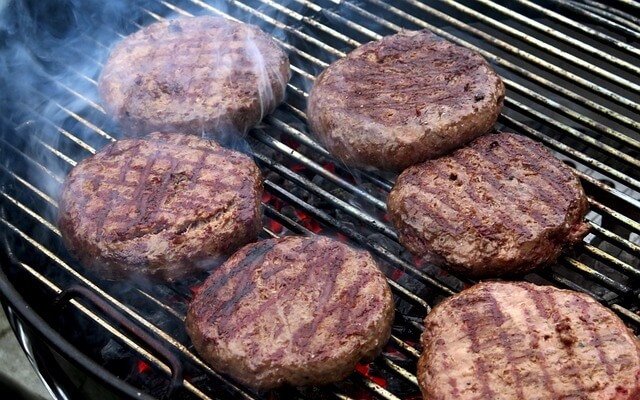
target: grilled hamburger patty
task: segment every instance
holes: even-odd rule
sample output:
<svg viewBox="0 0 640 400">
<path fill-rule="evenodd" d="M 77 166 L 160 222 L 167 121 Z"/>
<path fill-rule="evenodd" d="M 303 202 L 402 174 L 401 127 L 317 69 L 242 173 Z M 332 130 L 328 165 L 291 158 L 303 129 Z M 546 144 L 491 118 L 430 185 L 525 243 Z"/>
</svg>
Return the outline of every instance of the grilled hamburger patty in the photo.
<svg viewBox="0 0 640 400">
<path fill-rule="evenodd" d="M 368 253 L 353 249 L 338 241 L 322 237 L 287 237 L 249 244 L 237 252 L 208 278 L 200 288 L 192 301 L 185 321 L 187 330 L 198 353 L 218 371 L 229 374 L 242 383 L 260 389 L 269 389 L 284 385 L 316 385 L 339 381 L 352 372 L 359 361 L 369 361 L 378 355 L 389 338 L 394 314 L 394 304 L 388 283 Z"/>
<path fill-rule="evenodd" d="M 505 91 L 502 81 L 485 60 L 475 52 L 453 44 L 426 31 L 405 31 L 359 47 L 324 70 L 317 78 L 309 96 L 307 113 L 311 129 L 334 156 L 349 165 L 399 169 L 443 154 L 492 129 L 502 108 Z"/>
<path fill-rule="evenodd" d="M 271 38 L 257 27 L 216 17 L 203 16 L 199 17 L 186 17 L 155 23 L 125 38 L 114 47 L 99 79 L 99 88 L 107 109 L 129 133 L 138 135 L 156 131 L 175 131 L 200 135 L 205 132 L 216 137 L 231 132 L 243 134 L 274 109 L 282 101 L 290 74 L 288 57 Z"/>
<path fill-rule="evenodd" d="M 541 145 L 523 136 L 507 133 L 492 133 L 476 139 L 466 146 L 448 155 L 410 167 L 400 175 L 388 198 L 388 211 L 401 243 L 415 255 L 463 274 L 477 276 L 522 273 L 555 261 L 564 247 L 579 242 L 589 230 L 583 219 L 588 209 L 588 201 L 578 179 L 569 168 L 555 158 Z"/>
<path fill-rule="evenodd" d="M 418 363 L 418 381 L 425 399 L 436 400 L 495 399 L 528 399 L 636 400 L 640 398 L 640 345 L 638 340 L 616 315 L 587 295 L 571 291 L 521 282 L 486 282 L 474 286 L 444 301 L 433 309 L 425 320 L 425 330 L 421 339 L 423 350 Z"/>
<path fill-rule="evenodd" d="M 262 178 L 259 169 L 249 157 L 241 153 L 223 148 L 214 142 L 189 135 L 153 133 L 145 138 L 120 140 L 106 147 L 93 156 L 82 161 L 70 172 L 64 184 L 60 198 L 58 224 L 66 247 L 84 266 L 92 269 L 104 278 L 115 279 L 126 278 L 131 275 L 144 275 L 166 280 L 175 280 L 192 272 L 197 268 L 206 268 L 220 262 L 220 258 L 255 239 L 261 227 L 261 212 Z"/>
</svg>

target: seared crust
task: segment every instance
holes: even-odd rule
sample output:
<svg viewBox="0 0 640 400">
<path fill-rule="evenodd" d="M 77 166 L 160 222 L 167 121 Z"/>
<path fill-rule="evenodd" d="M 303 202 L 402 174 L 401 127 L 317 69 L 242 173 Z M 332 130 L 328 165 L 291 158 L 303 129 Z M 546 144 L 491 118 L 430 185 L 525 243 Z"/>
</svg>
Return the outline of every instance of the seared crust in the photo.
<svg viewBox="0 0 640 400">
<path fill-rule="evenodd" d="M 389 285 L 369 254 L 332 239 L 320 237 L 284 237 L 250 244 L 238 251 L 206 280 L 192 301 L 185 322 L 187 330 L 198 353 L 218 371 L 228 374 L 244 384 L 261 389 L 269 389 L 284 385 L 316 385 L 339 381 L 351 373 L 360 360 L 368 362 L 378 355 L 390 336 L 394 313 L 394 305 Z"/>
<path fill-rule="evenodd" d="M 421 338 L 423 350 L 418 363 L 417 378 L 425 399 L 436 400 L 494 399 L 499 400 L 530 399 L 635 400 L 640 398 L 640 342 L 614 313 L 585 294 L 527 283 L 485 282 L 474 286 L 444 301 L 433 309 L 425 320 L 425 330 Z"/>
<path fill-rule="evenodd" d="M 203 132 L 213 136 L 234 133 L 243 134 L 274 109 L 282 101 L 290 74 L 288 57 L 270 37 L 255 26 L 209 16 L 185 17 L 155 23 L 125 38 L 114 47 L 100 77 L 99 88 L 107 110 L 116 118 L 129 134 L 139 135 L 155 131 L 177 131 L 202 136 Z"/>
<path fill-rule="evenodd" d="M 378 167 L 388 169 L 402 169 L 415 163 L 441 155 L 492 129 L 502 108 L 505 91 L 502 81 L 485 60 L 475 52 L 453 44 L 426 31 L 406 31 L 361 46 L 331 65 L 318 76 L 310 93 L 307 112 L 311 129 L 334 156 L 349 165 Z"/>
<path fill-rule="evenodd" d="M 153 133 L 145 138 L 120 140 L 106 147 L 95 155 L 80 162 L 68 175 L 61 192 L 58 222 L 66 248 L 85 266 L 106 279 L 123 279 L 135 274 L 166 280 L 176 280 L 200 268 L 207 268 L 219 263 L 221 258 L 256 238 L 261 228 L 262 209 L 260 202 L 263 189 L 261 173 L 253 161 L 244 154 L 224 148 L 212 141 L 186 135 Z"/>
<path fill-rule="evenodd" d="M 507 133 L 496 133 L 483 136 L 451 154 L 410 167 L 400 175 L 388 198 L 388 211 L 401 243 L 415 255 L 444 266 L 453 271 L 472 276 L 494 276 L 504 274 L 522 273 L 555 261 L 564 247 L 577 243 L 587 234 L 588 226 L 583 220 L 588 208 L 588 201 L 579 181 L 569 168 L 555 158 L 541 145 L 523 136 Z"/>
</svg>

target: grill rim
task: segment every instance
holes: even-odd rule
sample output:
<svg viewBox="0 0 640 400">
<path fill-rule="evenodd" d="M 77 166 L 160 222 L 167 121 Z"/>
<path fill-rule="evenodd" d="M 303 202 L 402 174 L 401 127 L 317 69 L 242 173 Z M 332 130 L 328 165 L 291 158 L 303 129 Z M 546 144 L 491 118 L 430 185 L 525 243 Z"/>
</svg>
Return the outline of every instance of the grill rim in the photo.
<svg viewBox="0 0 640 400">
<path fill-rule="evenodd" d="M 13 286 L 2 268 L 0 268 L 0 302 L 4 308 L 9 308 L 27 328 L 37 335 L 29 335 L 29 339 L 37 344 L 45 345 L 47 349 L 52 349 L 69 361 L 86 371 L 96 371 L 92 376 L 115 393 L 128 398 L 139 398 L 145 400 L 155 400 L 152 396 L 148 395 L 127 382 L 119 378 L 83 353 L 75 347 L 66 339 L 56 331 L 41 317 L 31 308 L 25 299 Z M 47 375 L 53 373 L 46 370 L 52 365 L 48 362 L 45 368 L 40 368 L 30 357 L 30 361 L 49 392 L 53 395 Z M 12 263 L 11 259 L 4 259 L 5 252 L 11 256 L 11 252 L 6 249 L 6 238 L 3 234 L 3 249 L 1 253 L 0 265 Z M 11 328 L 16 336 L 19 327 L 8 317 Z M 27 355 L 31 354 L 24 346 L 24 342 L 18 341 Z M 53 380 L 58 387 L 59 380 Z"/>
</svg>

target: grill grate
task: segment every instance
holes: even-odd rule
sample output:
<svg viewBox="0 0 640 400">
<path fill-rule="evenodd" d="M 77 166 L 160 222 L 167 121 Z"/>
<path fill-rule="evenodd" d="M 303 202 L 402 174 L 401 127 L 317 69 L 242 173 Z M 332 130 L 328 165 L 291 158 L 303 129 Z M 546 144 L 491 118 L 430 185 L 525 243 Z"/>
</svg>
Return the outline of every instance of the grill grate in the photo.
<svg viewBox="0 0 640 400">
<path fill-rule="evenodd" d="M 455 43 L 476 49 L 493 64 L 507 85 L 508 95 L 499 124 L 540 141 L 577 171 L 589 195 L 591 233 L 572 253 L 564 255 L 555 266 L 524 277 L 528 280 L 587 292 L 616 312 L 637 333 L 640 329 L 640 223 L 640 85 L 636 84 L 640 69 L 640 23 L 634 16 L 640 7 L 636 2 L 619 0 L 613 6 L 590 0 L 515 1 L 507 8 L 497 1 L 483 0 L 422 2 L 411 0 L 389 3 L 378 0 L 346 1 L 329 0 L 307 1 L 238 0 L 213 4 L 198 0 L 175 2 L 151 0 L 132 5 L 133 10 L 115 24 L 83 15 L 91 29 L 80 29 L 76 39 L 53 46 L 51 68 L 29 68 L 34 84 L 12 93 L 10 113 L 0 116 L 0 172 L 0 220 L 11 264 L 2 266 L 12 284 L 26 294 L 35 290 L 37 299 L 52 299 L 76 285 L 90 289 L 177 356 L 186 369 L 180 394 L 188 398 L 420 398 L 414 373 L 423 318 L 434 304 L 474 282 L 452 276 L 431 265 L 418 265 L 400 245 L 385 216 L 385 201 L 396 175 L 375 171 L 354 171 L 341 166 L 316 142 L 306 126 L 305 106 L 308 90 L 319 71 L 360 44 L 403 29 L 428 29 Z M 249 134 L 250 150 L 266 175 L 263 238 L 289 234 L 330 234 L 370 250 L 380 261 L 396 296 L 397 315 L 392 338 L 383 355 L 369 366 L 362 366 L 343 383 L 310 389 L 285 389 L 271 394 L 257 393 L 239 386 L 207 367 L 193 352 L 181 326 L 192 289 L 204 276 L 169 287 L 160 285 L 105 282 L 83 270 L 63 249 L 55 222 L 57 194 L 67 172 L 80 160 L 123 135 L 106 116 L 97 99 L 96 79 L 110 45 L 119 38 L 157 20 L 177 15 L 199 15 L 207 12 L 259 25 L 273 36 L 290 54 L 293 75 L 287 90 L 287 102 Z M 164 379 L 159 392 L 144 387 L 151 395 L 160 395 L 172 371 L 163 358 L 130 335 L 86 299 L 76 298 L 69 302 L 80 331 L 95 329 L 147 364 Z M 47 320 L 72 342 L 78 333 L 53 316 Z M 87 351 L 99 364 L 105 364 L 105 348 Z M 34 300 L 32 308 L 42 315 L 49 315 L 52 307 Z M 144 386 L 131 376 L 128 381 Z"/>
</svg>

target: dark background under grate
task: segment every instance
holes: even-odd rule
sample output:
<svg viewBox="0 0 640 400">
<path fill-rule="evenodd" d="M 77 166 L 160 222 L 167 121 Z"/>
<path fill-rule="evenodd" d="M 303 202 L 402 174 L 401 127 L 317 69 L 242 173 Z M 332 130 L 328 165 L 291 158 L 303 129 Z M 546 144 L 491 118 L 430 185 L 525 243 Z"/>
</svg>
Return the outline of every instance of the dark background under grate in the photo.
<svg viewBox="0 0 640 400">
<path fill-rule="evenodd" d="M 640 254 L 640 94 L 639 4 L 634 1 L 528 1 L 335 1 L 155 1 L 132 2 L 11 2 L 1 14 L 0 175 L 0 229 L 3 234 L 2 267 L 8 283 L 24 295 L 31 309 L 74 346 L 116 376 L 154 396 L 163 396 L 169 384 L 170 369 L 164 356 L 124 328 L 121 322 L 81 295 L 65 307 L 54 305 L 54 297 L 72 287 L 86 287 L 176 357 L 185 370 L 178 395 L 187 398 L 420 398 L 414 374 L 423 319 L 434 304 L 474 282 L 449 275 L 433 265 L 420 265 L 400 246 L 385 214 L 385 201 L 396 175 L 378 171 L 355 170 L 343 167 L 318 144 L 306 126 L 306 96 L 317 73 L 358 45 L 404 29 L 429 29 L 451 41 L 481 51 L 504 79 L 509 92 L 499 126 L 539 140 L 577 171 L 589 196 L 591 233 L 555 265 L 522 279 L 587 292 L 617 313 L 637 333 L 640 329 L 639 302 Z M 203 14 L 221 15 L 258 25 L 276 38 L 290 55 L 293 76 L 288 86 L 286 101 L 238 146 L 253 155 L 265 174 L 264 237 L 320 234 L 334 236 L 371 251 L 377 257 L 394 290 L 397 312 L 392 338 L 383 355 L 370 365 L 362 366 L 344 382 L 321 388 L 285 389 L 265 394 L 242 388 L 206 367 L 195 354 L 181 324 L 193 290 L 206 274 L 170 286 L 139 282 L 107 282 L 85 270 L 63 248 L 55 221 L 58 191 L 67 173 L 77 162 L 124 135 L 102 110 L 95 83 L 110 46 L 126 34 L 166 17 Z"/>
</svg>

